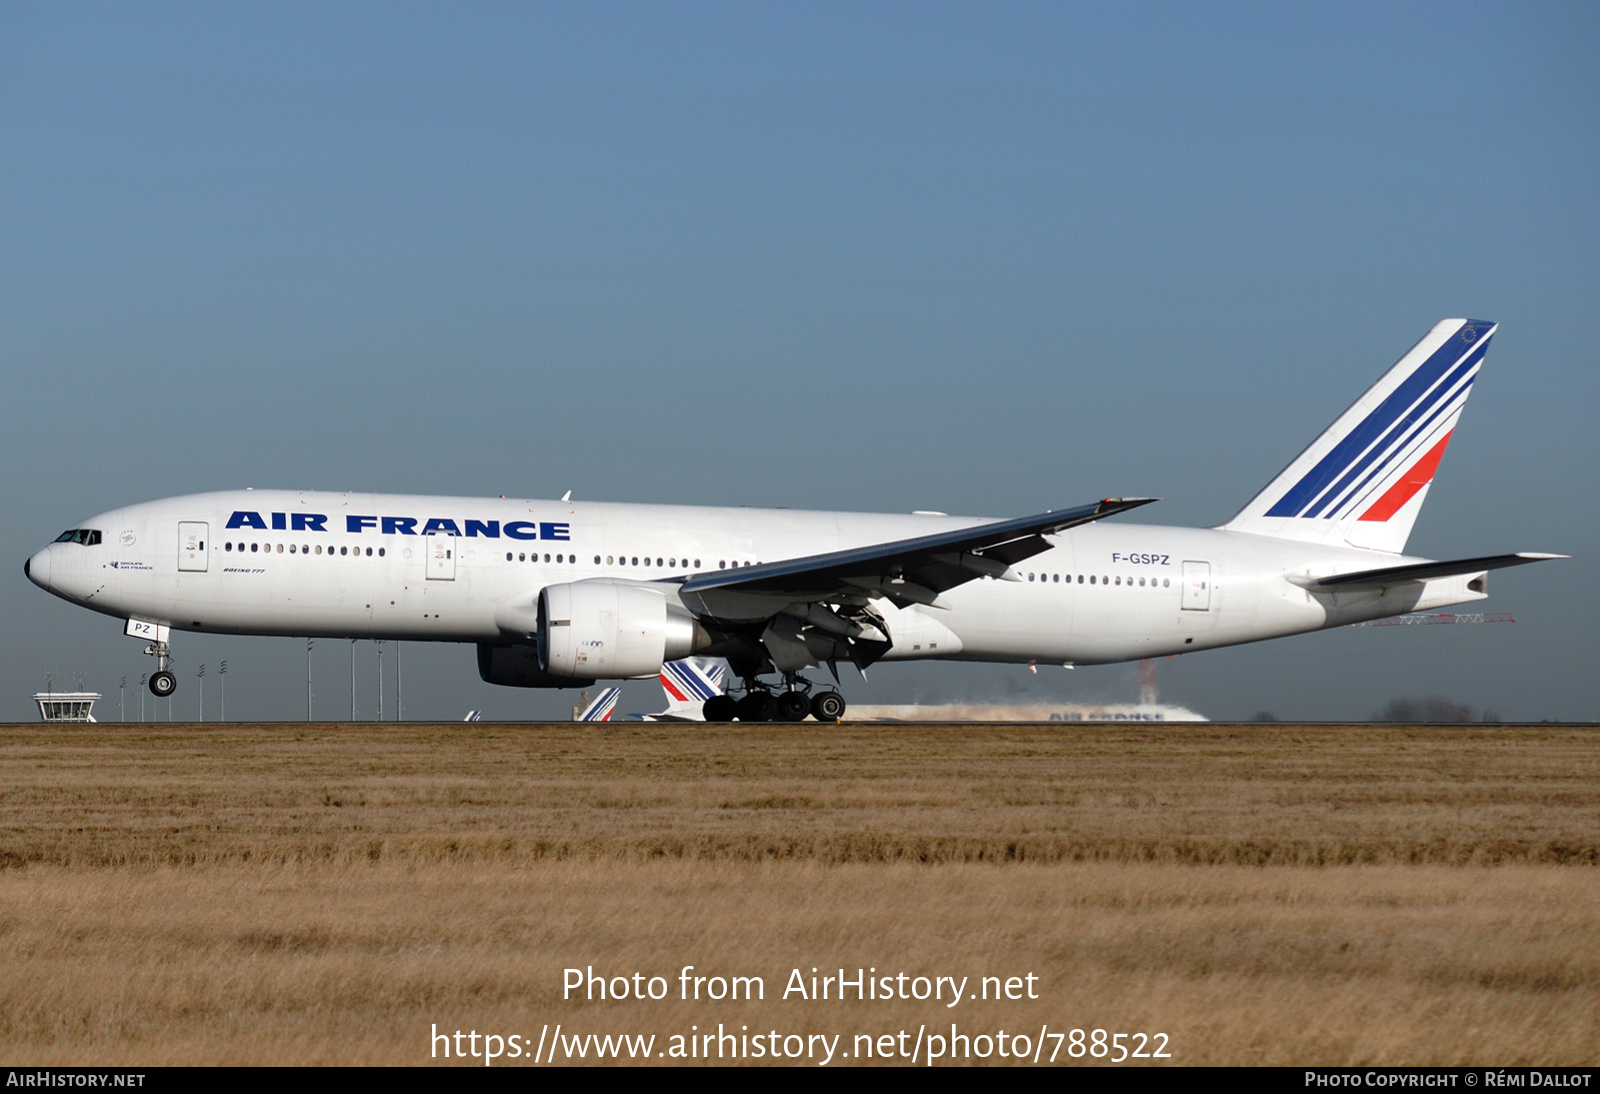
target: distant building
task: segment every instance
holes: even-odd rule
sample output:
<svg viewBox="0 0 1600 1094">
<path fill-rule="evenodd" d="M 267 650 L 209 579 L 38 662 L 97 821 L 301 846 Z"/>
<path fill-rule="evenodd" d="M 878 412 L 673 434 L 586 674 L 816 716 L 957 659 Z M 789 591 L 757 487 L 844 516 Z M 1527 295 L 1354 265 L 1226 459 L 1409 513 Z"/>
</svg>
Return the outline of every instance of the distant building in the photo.
<svg viewBox="0 0 1600 1094">
<path fill-rule="evenodd" d="M 847 709 L 845 721 L 966 722 L 1205 722 L 1207 718 L 1183 707 L 1149 704 L 1078 704 L 1042 702 L 1021 704 L 981 703 L 938 705 L 853 705 Z"/>
<path fill-rule="evenodd" d="M 94 702 L 102 697 L 100 693 L 78 692 L 56 692 L 49 691 L 34 694 L 33 698 L 39 707 L 42 722 L 94 723 L 96 719 L 91 715 Z"/>
</svg>

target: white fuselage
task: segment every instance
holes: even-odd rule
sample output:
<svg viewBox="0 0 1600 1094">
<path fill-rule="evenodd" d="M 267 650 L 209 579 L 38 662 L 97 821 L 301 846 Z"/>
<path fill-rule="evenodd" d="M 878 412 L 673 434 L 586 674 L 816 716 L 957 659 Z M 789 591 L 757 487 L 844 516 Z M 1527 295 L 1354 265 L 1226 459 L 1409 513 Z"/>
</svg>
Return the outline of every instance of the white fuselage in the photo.
<svg viewBox="0 0 1600 1094">
<path fill-rule="evenodd" d="M 501 640 L 496 608 L 550 585 L 596 578 L 643 582 L 822 554 L 986 523 L 961 517 L 256 490 L 195 495 L 116 509 L 81 523 L 99 536 L 49 544 L 28 561 L 29 578 L 58 596 L 107 615 L 183 630 L 215 633 L 485 642 Z M 1187 529 L 1107 522 L 1088 524 L 1049 537 L 1054 547 L 1014 566 L 1015 581 L 979 578 L 944 592 L 945 607 L 879 605 L 893 645 L 884 658 L 1088 664 L 1129 660 L 1259 640 L 1483 598 L 1464 575 L 1409 582 L 1384 590 L 1310 591 L 1288 579 L 1370 570 L 1375 552 L 1215 529 Z M 1381 565 L 1416 561 L 1382 554 Z"/>
</svg>

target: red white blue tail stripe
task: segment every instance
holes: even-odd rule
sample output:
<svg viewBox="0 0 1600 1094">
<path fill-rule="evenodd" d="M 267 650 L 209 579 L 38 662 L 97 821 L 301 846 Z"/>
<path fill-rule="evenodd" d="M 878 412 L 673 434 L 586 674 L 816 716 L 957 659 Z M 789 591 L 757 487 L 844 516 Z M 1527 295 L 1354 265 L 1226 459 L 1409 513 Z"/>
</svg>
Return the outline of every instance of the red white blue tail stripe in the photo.
<svg viewBox="0 0 1600 1094">
<path fill-rule="evenodd" d="M 602 722 L 611 720 L 620 696 L 621 688 L 611 687 L 602 690 L 598 695 L 580 715 L 577 720 L 584 722 Z"/>
<path fill-rule="evenodd" d="M 1479 320 L 1448 320 L 1439 323 L 1224 528 L 1321 542 L 1340 540 L 1359 546 L 1399 553 L 1450 439 L 1497 325 Z"/>
<path fill-rule="evenodd" d="M 693 658 L 664 663 L 660 675 L 660 682 L 670 702 L 680 704 L 702 704 L 707 700 L 722 693 L 726 667 L 721 661 L 710 663 L 709 668 L 703 669 Z"/>
</svg>

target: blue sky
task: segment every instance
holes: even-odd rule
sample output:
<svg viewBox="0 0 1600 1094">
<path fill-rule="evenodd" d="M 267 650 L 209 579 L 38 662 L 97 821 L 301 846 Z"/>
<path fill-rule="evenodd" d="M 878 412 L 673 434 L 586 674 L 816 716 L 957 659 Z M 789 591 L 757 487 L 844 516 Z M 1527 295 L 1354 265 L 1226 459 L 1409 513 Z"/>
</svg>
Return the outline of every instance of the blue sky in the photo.
<svg viewBox="0 0 1600 1094">
<path fill-rule="evenodd" d="M 1589 4 L 647 5 L 12 5 L 0 6 L 0 356 L 10 380 L 0 440 L 10 473 L 0 484 L 16 567 L 0 594 L 11 637 L 0 648 L 1 716 L 25 719 L 45 672 L 115 695 L 151 666 L 113 622 L 48 598 L 20 575 L 26 554 L 81 517 L 132 501 L 244 485 L 832 508 L 1015 515 L 1121 493 L 1162 496 L 1141 519 L 1199 526 L 1223 521 L 1440 317 L 1468 315 L 1503 323 L 1409 550 L 1442 558 L 1524 549 L 1569 552 L 1576 560 L 1494 575 L 1485 609 L 1515 612 L 1514 626 L 1361 629 L 1165 661 L 1162 694 L 1215 717 L 1363 718 L 1395 696 L 1441 694 L 1515 718 L 1600 719 L 1593 660 L 1597 374 L 1594 329 L 1600 256 L 1600 10 Z M 845 689 L 851 700 L 1132 697 L 1136 670 L 887 666 Z M 178 716 L 195 716 L 197 665 L 229 658 L 229 717 L 303 718 L 304 643 L 180 635 Z M 562 713 L 572 697 L 491 688 L 478 682 L 470 648 L 406 646 L 406 710 L 415 718 Z M 318 713 L 348 712 L 349 644 L 318 643 Z M 358 711 L 375 712 L 375 649 L 358 647 Z M 632 684 L 623 705 L 654 710 L 653 688 Z"/>
</svg>

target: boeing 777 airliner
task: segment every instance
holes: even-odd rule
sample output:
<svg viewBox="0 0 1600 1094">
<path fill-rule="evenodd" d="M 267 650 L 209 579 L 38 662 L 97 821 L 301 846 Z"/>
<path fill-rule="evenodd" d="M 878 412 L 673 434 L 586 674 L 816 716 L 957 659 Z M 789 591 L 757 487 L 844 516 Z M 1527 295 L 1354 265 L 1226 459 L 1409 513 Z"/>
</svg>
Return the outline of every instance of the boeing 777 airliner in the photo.
<svg viewBox="0 0 1600 1094">
<path fill-rule="evenodd" d="M 1443 320 L 1227 523 L 1206 530 L 1104 522 L 1155 499 L 1121 498 L 1001 521 L 923 513 L 904 515 L 259 490 L 203 494 L 131 506 L 87 519 L 29 558 L 24 571 L 40 588 L 119 620 L 159 661 L 149 687 L 160 697 L 176 690 L 169 664 L 171 631 L 475 642 L 483 680 L 521 687 L 581 687 L 598 680 L 656 676 L 667 662 L 698 655 L 726 658 L 745 695 L 706 701 L 708 720 L 838 719 L 846 703 L 799 675 L 809 668 L 908 659 L 1094 664 L 1154 657 L 1289 635 L 1485 598 L 1488 570 L 1565 556 L 1523 553 L 1438 562 L 1403 555 L 1403 548 L 1496 328 L 1491 322 Z"/>
</svg>

